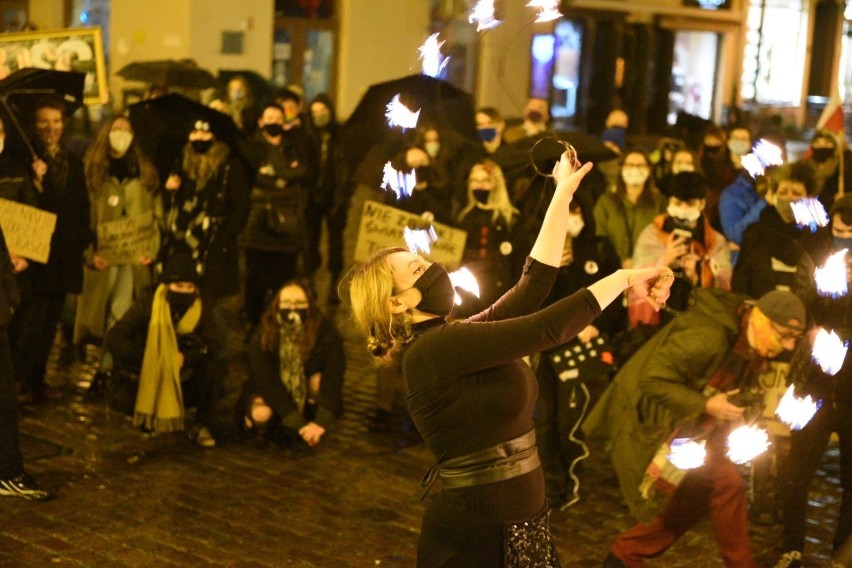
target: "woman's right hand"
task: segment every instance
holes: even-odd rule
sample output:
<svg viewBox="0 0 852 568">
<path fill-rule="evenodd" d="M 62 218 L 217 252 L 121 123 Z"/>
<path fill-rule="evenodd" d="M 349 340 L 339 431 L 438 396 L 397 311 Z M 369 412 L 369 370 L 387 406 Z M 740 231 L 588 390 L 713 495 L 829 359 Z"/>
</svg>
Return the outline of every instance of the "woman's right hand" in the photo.
<svg viewBox="0 0 852 568">
<path fill-rule="evenodd" d="M 626 270 L 627 276 L 627 288 L 631 289 L 638 297 L 646 299 L 657 312 L 666 302 L 670 294 L 670 290 L 671 286 L 674 281 L 674 273 L 668 266 L 659 266 L 658 267 L 644 268 Z"/>
<path fill-rule="evenodd" d="M 588 162 L 575 170 L 575 165 L 573 156 L 566 151 L 562 155 L 559 161 L 554 168 L 553 173 L 556 183 L 556 189 L 554 195 L 554 201 L 565 201 L 565 205 L 569 204 L 584 177 L 593 167 L 592 163 Z"/>
<path fill-rule="evenodd" d="M 671 266 L 687 252 L 688 248 L 686 242 L 686 238 L 675 233 L 670 233 L 665 245 L 665 249 L 662 260 L 664 265 Z"/>
<path fill-rule="evenodd" d="M 109 262 L 98 254 L 95 254 L 92 259 L 92 266 L 97 270 L 103 270 L 109 267 Z"/>
</svg>

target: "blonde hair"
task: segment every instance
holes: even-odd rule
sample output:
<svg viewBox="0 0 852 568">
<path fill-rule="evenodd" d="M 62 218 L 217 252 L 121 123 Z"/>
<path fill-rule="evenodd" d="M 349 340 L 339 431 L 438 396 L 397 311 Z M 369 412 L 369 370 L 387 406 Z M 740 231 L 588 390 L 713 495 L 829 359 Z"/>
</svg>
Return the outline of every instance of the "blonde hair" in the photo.
<svg viewBox="0 0 852 568">
<path fill-rule="evenodd" d="M 392 272 L 387 258 L 392 253 L 409 251 L 404 247 L 390 247 L 377 252 L 367 261 L 353 269 L 349 286 L 352 314 L 356 324 L 367 337 L 369 353 L 384 364 L 390 364 L 397 358 L 403 348 L 413 337 L 408 317 L 404 314 L 393 314 L 389 301 L 395 292 Z"/>
<path fill-rule="evenodd" d="M 504 176 L 500 167 L 490 159 L 483 159 L 472 166 L 470 172 L 479 167 L 483 168 L 492 179 L 493 185 L 486 203 L 479 206 L 484 209 L 493 211 L 492 222 L 496 222 L 502 216 L 506 224 L 511 227 L 515 217 L 519 212 L 511 203 Z M 477 203 L 473 195 L 473 191 L 468 182 L 467 187 L 467 205 L 458 215 L 458 221 L 463 220 L 466 215 L 476 207 Z"/>
<path fill-rule="evenodd" d="M 214 177 L 218 170 L 220 165 L 226 160 L 230 152 L 229 146 L 213 137 L 213 143 L 210 149 L 206 153 L 202 154 L 195 151 L 192 146 L 191 142 L 187 142 L 184 147 L 182 167 L 187 176 L 194 181 L 199 189 L 203 188 Z"/>
</svg>

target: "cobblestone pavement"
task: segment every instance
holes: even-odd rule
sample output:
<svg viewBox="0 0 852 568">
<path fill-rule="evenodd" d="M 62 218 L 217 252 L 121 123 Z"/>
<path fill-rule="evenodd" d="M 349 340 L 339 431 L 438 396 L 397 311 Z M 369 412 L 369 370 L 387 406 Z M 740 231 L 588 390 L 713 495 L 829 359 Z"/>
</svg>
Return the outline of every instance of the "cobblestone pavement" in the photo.
<svg viewBox="0 0 852 568">
<path fill-rule="evenodd" d="M 376 382 L 362 345 L 342 313 L 336 315 L 346 336 L 349 361 L 345 395 L 347 414 L 320 449 L 310 456 L 297 459 L 274 447 L 260 447 L 238 439 L 231 428 L 234 401 L 246 369 L 237 299 L 225 304 L 230 324 L 231 374 L 216 434 L 220 447 L 203 451 L 180 435 L 146 436 L 131 426 L 127 418 L 109 410 L 102 401 L 76 394 L 73 384 L 92 369 L 79 362 L 62 374 L 54 357 L 50 382 L 65 389 L 63 400 L 28 409 L 22 421 L 23 443 L 28 467 L 43 485 L 55 490 L 58 498 L 42 504 L 7 498 L 0 500 L 0 567 L 86 566 L 99 567 L 137 566 L 330 567 L 413 566 L 422 506 L 418 481 L 431 462 L 428 453 L 415 436 L 402 430 L 382 435 L 367 431 Z M 595 452 L 584 464 L 582 500 L 568 511 L 554 513 L 553 527 L 564 567 L 600 566 L 612 539 L 631 524 L 605 459 Z M 833 450 L 827 456 L 814 496 L 808 557 L 817 567 L 827 563 L 831 533 L 839 503 L 837 454 Z M 649 566 L 698 568 L 721 565 L 708 523 L 704 523 L 683 537 L 663 558 L 649 562 Z M 752 541 L 760 566 L 772 565 L 781 527 L 753 527 Z"/>
</svg>

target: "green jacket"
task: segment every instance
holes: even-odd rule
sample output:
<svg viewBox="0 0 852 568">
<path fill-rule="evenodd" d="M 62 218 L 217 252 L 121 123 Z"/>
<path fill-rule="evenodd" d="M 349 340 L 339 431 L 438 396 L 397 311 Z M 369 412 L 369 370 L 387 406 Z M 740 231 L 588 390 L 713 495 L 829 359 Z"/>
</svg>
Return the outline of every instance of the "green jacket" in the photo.
<svg viewBox="0 0 852 568">
<path fill-rule="evenodd" d="M 625 363 L 590 414 L 583 427 L 588 436 L 604 440 L 626 502 L 636 518 L 646 520 L 654 513 L 640 495 L 639 488 L 646 468 L 660 446 L 677 426 L 694 420 L 703 412 L 706 400 L 703 391 L 738 337 L 740 321 L 736 311 L 747 297 L 711 288 L 695 289 L 691 297 L 694 307 L 687 313 L 676 318 L 664 327 Z"/>
<path fill-rule="evenodd" d="M 622 263 L 626 260 L 632 259 L 635 245 L 641 233 L 654 219 L 657 215 L 666 210 L 666 199 L 655 188 L 652 193 L 653 205 L 640 204 L 635 206 L 625 200 L 619 200 L 612 190 L 603 194 L 597 201 L 593 211 L 597 236 L 606 236 L 611 240 Z"/>
</svg>

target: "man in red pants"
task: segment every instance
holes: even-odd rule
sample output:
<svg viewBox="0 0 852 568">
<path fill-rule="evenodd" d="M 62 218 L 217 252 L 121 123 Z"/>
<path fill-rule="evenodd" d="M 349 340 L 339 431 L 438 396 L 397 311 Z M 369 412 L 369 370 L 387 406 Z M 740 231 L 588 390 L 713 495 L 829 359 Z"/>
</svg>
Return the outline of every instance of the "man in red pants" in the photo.
<svg viewBox="0 0 852 568">
<path fill-rule="evenodd" d="M 735 465 L 725 456 L 725 444 L 730 425 L 741 418 L 745 409 L 727 399 L 740 386 L 749 385 L 766 360 L 793 349 L 804 328 L 806 311 L 802 302 L 791 292 L 772 290 L 753 303 L 742 296 L 713 289 L 694 290 L 692 308 L 659 331 L 621 369 L 583 426 L 588 435 L 605 438 L 626 502 L 640 523 L 621 535 L 612 546 L 605 567 L 644 567 L 644 559 L 658 557 L 699 520 L 709 515 L 726 567 L 753 568 L 748 539 L 745 491 Z M 706 442 L 707 456 L 703 466 L 683 472 L 665 461 L 667 453 L 663 445 L 673 432 L 675 438 L 701 436 Z"/>
</svg>

